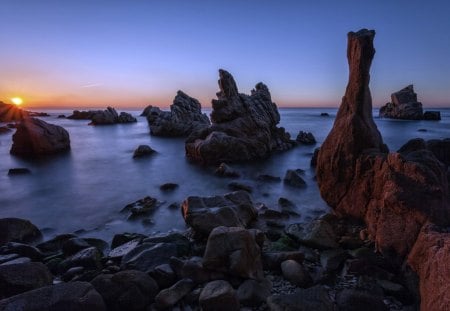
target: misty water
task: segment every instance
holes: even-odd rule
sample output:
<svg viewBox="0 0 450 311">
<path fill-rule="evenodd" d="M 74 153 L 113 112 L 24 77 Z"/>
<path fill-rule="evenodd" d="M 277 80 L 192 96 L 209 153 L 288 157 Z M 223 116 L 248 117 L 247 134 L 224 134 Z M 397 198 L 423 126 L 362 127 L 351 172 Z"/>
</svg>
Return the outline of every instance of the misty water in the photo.
<svg viewBox="0 0 450 311">
<path fill-rule="evenodd" d="M 116 232 L 140 232 L 148 234 L 173 230 L 182 230 L 186 228 L 179 208 L 175 209 L 167 208 L 172 203 L 180 204 L 189 195 L 203 196 L 220 195 L 229 192 L 228 184 L 233 180 L 253 187 L 252 197 L 254 202 L 261 202 L 272 208 L 276 208 L 279 197 L 287 198 L 295 203 L 301 216 L 289 221 L 302 222 L 328 211 L 327 205 L 320 197 L 314 178 L 314 170 L 309 166 L 313 150 L 322 143 L 332 126 L 337 109 L 297 109 L 280 109 L 281 125 L 295 138 L 299 130 L 312 132 L 318 141 L 316 146 L 299 146 L 283 153 L 277 153 L 265 160 L 231 166 L 242 174 L 238 179 L 225 178 L 214 175 L 215 167 L 207 167 L 191 163 L 184 156 L 184 138 L 163 138 L 151 136 L 145 117 L 138 117 L 141 111 L 128 111 L 138 118 L 138 123 L 106 126 L 88 126 L 88 120 L 57 119 L 58 114 L 70 115 L 70 111 L 54 110 L 47 111 L 52 116 L 41 118 L 47 122 L 63 126 L 70 134 L 71 152 L 36 160 L 27 160 L 9 154 L 13 132 L 0 136 L 0 217 L 17 217 L 32 220 L 48 236 L 82 230 L 82 235 L 104 238 L 109 241 Z M 440 109 L 442 121 L 403 121 L 377 118 L 378 112 L 374 110 L 375 122 L 390 150 L 396 150 L 408 140 L 417 137 L 428 139 L 450 137 L 450 109 Z M 152 196 L 164 202 L 151 217 L 152 222 L 126 221 L 127 215 L 119 212 L 124 206 L 146 196 Z M 304 178 L 308 186 L 303 189 L 294 188 L 278 183 L 260 182 L 255 179 L 260 174 L 268 174 L 283 178 L 287 169 L 305 169 Z M 133 150 L 140 144 L 149 144 L 157 153 L 147 158 L 133 159 Z M 8 169 L 25 166 L 33 172 L 28 175 L 8 176 Z M 158 186 L 168 182 L 178 183 L 179 187 L 171 192 L 162 192 Z M 328 113 L 328 117 L 321 116 L 322 111 Z"/>
</svg>

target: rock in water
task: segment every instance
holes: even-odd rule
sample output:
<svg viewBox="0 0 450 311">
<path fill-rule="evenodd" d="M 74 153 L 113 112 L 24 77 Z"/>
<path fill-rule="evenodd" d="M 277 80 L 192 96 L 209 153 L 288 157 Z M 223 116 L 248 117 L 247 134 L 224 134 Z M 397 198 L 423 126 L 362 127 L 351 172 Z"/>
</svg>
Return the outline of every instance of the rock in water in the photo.
<svg viewBox="0 0 450 311">
<path fill-rule="evenodd" d="M 57 153 L 70 149 L 70 142 L 69 133 L 63 128 L 61 126 L 53 125 L 39 119 L 33 118 L 27 118 L 19 123 L 16 133 L 13 136 L 13 144 L 10 153 L 15 155 L 26 156 L 37 156 Z"/>
<path fill-rule="evenodd" d="M 185 145 L 186 155 L 189 159 L 202 163 L 213 164 L 242 161 L 267 157 L 272 151 L 289 149 L 295 144 L 290 139 L 290 135 L 282 128 L 277 128 L 280 118 L 276 104 L 272 102 L 270 93 L 266 85 L 258 82 L 250 96 L 239 93 L 234 79 L 231 74 L 220 68 L 219 73 L 220 77 L 219 84 L 220 90 L 217 94 L 218 99 L 212 101 L 211 126 L 200 131 L 193 132 L 188 138 Z"/>
<path fill-rule="evenodd" d="M 90 125 L 106 125 L 120 123 L 130 123 L 137 122 L 136 118 L 134 118 L 131 114 L 124 112 L 118 114 L 116 110 L 110 106 L 105 110 L 96 110 L 82 111 L 74 110 L 72 115 L 68 116 L 67 119 L 84 120 L 91 120 Z"/>
<path fill-rule="evenodd" d="M 170 108 L 170 112 L 166 111 L 162 111 L 158 108 L 149 106 L 144 110 L 143 114 L 145 114 L 149 125 L 151 134 L 157 136 L 175 137 L 188 136 L 191 132 L 210 125 L 210 121 L 206 114 L 201 114 L 201 105 L 198 100 L 189 96 L 182 91 L 178 91 Z"/>
<path fill-rule="evenodd" d="M 398 119 L 419 120 L 423 118 L 423 113 L 422 104 L 419 102 L 417 102 L 417 94 L 414 92 L 413 85 L 409 85 L 396 93 L 391 94 L 391 102 L 380 108 L 379 113 L 380 117 L 384 117 Z"/>
<path fill-rule="evenodd" d="M 428 269 L 426 273 L 422 273 L 423 266 L 432 265 L 435 258 L 429 257 L 426 248 L 418 248 L 416 240 L 422 227 L 429 222 L 447 227 L 450 223 L 450 209 L 448 199 L 448 185 L 446 168 L 427 147 L 423 142 L 412 143 L 407 147 L 402 148 L 401 153 L 389 153 L 373 121 L 371 113 L 372 107 L 369 86 L 369 68 L 374 55 L 373 40 L 375 32 L 364 29 L 356 33 L 351 32 L 348 36 L 348 57 L 350 69 L 349 82 L 333 127 L 319 152 L 316 171 L 318 184 L 322 197 L 338 214 L 364 219 L 367 224 L 370 237 L 375 241 L 377 249 L 399 263 L 405 258 L 414 246 L 414 261 L 419 265 L 412 265 L 413 270 L 419 271 L 421 285 L 422 305 L 424 309 L 445 310 L 438 306 L 444 305 L 443 299 L 448 302 L 450 298 L 448 292 L 440 296 L 433 290 L 424 287 L 428 284 L 432 284 L 433 288 L 448 287 L 448 278 L 442 278 L 440 269 Z M 443 238 L 439 245 L 445 244 L 448 237 Z M 432 297 L 439 297 L 439 301 L 433 302 Z M 434 307 L 426 307 L 425 303 L 430 303 Z M 432 278 L 436 282 L 426 282 Z M 399 96 L 398 101 L 405 100 Z"/>
<path fill-rule="evenodd" d="M 36 242 L 41 240 L 43 236 L 39 229 L 33 224 L 27 220 L 16 218 L 2 218 L 0 221 L 0 247 L 9 242 L 14 242 L 29 243 Z"/>
</svg>

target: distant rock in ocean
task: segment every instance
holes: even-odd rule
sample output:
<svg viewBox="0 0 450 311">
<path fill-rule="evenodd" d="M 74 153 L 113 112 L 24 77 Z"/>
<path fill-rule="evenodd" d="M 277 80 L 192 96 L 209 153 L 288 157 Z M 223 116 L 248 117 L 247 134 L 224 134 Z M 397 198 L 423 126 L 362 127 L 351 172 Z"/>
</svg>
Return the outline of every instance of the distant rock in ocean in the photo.
<svg viewBox="0 0 450 311">
<path fill-rule="evenodd" d="M 122 123 L 130 123 L 137 122 L 136 118 L 134 118 L 131 114 L 124 112 L 118 114 L 116 110 L 110 106 L 105 110 L 94 110 L 84 111 L 74 110 L 72 115 L 68 116 L 67 119 L 84 120 L 91 120 L 90 125 L 106 125 Z"/>
<path fill-rule="evenodd" d="M 406 258 L 412 269 L 418 273 L 420 279 L 421 301 L 421 310 L 448 310 L 449 293 L 440 289 L 449 287 L 450 277 L 448 266 L 443 263 L 450 261 L 450 236 L 444 228 L 450 224 L 450 209 L 446 166 L 430 151 L 432 147 L 420 140 L 412 142 L 401 148 L 400 153 L 389 153 L 372 118 L 372 102 L 369 88 L 370 66 L 375 52 L 373 45 L 374 31 L 364 29 L 355 33 L 351 31 L 348 35 L 348 47 L 347 51 L 350 73 L 348 85 L 332 129 L 319 151 L 316 170 L 318 183 L 321 195 L 337 214 L 364 220 L 368 227 L 368 233 L 381 253 L 392 259 L 392 264 L 402 263 Z M 417 102 L 411 86 L 393 96 L 394 103 Z M 435 143 L 440 152 L 445 155 L 445 140 Z"/>
<path fill-rule="evenodd" d="M 46 113 L 40 112 L 33 112 L 24 110 L 20 108 L 15 105 L 9 104 L 3 103 L 5 102 L 0 101 L 0 122 L 5 122 L 18 121 L 22 120 L 27 117 L 39 116 L 41 117 L 50 116 Z"/>
<path fill-rule="evenodd" d="M 414 91 L 413 85 L 409 85 L 396 93 L 391 94 L 391 102 L 381 107 L 379 111 L 379 116 L 381 117 L 397 119 L 414 120 L 440 120 L 440 112 L 436 111 L 423 112 L 422 103 L 417 101 L 417 95 Z"/>
<path fill-rule="evenodd" d="M 35 156 L 58 153 L 70 149 L 70 141 L 69 134 L 63 127 L 51 124 L 36 118 L 26 118 L 18 124 L 15 134 L 12 136 L 13 142 L 10 152 L 11 154 L 23 156 Z"/>
<path fill-rule="evenodd" d="M 174 99 L 169 111 L 162 111 L 160 108 L 151 106 L 146 107 L 141 115 L 146 116 L 150 129 L 150 133 L 155 136 L 176 137 L 181 137 L 190 135 L 194 131 L 201 129 L 210 125 L 209 117 L 206 114 L 202 114 L 200 102 L 196 99 L 189 96 L 182 91 L 178 91 Z"/>
<path fill-rule="evenodd" d="M 188 138 L 185 145 L 186 155 L 189 159 L 206 164 L 217 164 L 222 162 L 226 163 L 264 158 L 268 156 L 274 151 L 287 150 L 294 146 L 294 142 L 290 139 L 290 135 L 281 127 L 277 127 L 280 117 L 276 104 L 272 102 L 269 90 L 265 84 L 259 82 L 249 95 L 239 93 L 233 76 L 225 70 L 219 69 L 219 82 L 220 90 L 217 94 L 218 99 L 212 101 L 211 126 L 192 133 Z"/>
</svg>

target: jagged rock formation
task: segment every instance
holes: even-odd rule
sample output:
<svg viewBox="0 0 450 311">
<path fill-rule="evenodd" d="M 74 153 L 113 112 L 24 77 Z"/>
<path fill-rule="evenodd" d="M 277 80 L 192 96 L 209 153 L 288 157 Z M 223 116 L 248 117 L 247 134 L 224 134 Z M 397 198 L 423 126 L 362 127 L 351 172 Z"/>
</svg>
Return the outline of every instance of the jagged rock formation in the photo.
<svg viewBox="0 0 450 311">
<path fill-rule="evenodd" d="M 82 111 L 74 110 L 72 115 L 69 116 L 68 119 L 83 120 L 91 120 L 90 125 L 106 125 L 120 123 L 130 123 L 137 122 L 136 118 L 134 118 L 131 114 L 124 112 L 118 114 L 116 110 L 110 106 L 105 110 L 96 110 Z"/>
<path fill-rule="evenodd" d="M 280 120 L 276 104 L 272 102 L 270 93 L 266 85 L 259 82 L 252 91 L 250 96 L 239 93 L 234 79 L 231 74 L 220 68 L 219 73 L 220 78 L 218 82 L 221 91 L 217 93 L 218 100 L 212 100 L 211 126 L 200 131 L 194 132 L 187 140 L 185 146 L 187 157 L 192 160 L 207 164 L 215 164 L 223 162 L 236 162 L 267 157 L 273 151 L 290 149 L 295 144 L 290 139 L 290 135 L 282 128 L 276 127 Z"/>
<path fill-rule="evenodd" d="M 10 151 L 11 154 L 23 156 L 34 156 L 58 153 L 70 149 L 70 139 L 69 134 L 63 127 L 51 124 L 36 118 L 26 118 L 18 124 L 16 132 L 13 136 L 13 144 Z"/>
<path fill-rule="evenodd" d="M 399 153 L 389 153 L 373 121 L 371 97 L 369 87 L 369 70 L 374 55 L 373 40 L 375 32 L 364 29 L 356 33 L 352 32 L 348 33 L 348 58 L 350 70 L 349 82 L 333 127 L 321 148 L 318 155 L 316 173 L 321 194 L 324 199 L 338 214 L 364 219 L 368 226 L 369 235 L 375 242 L 379 251 L 386 255 L 403 260 L 417 244 L 416 240 L 423 226 L 430 222 L 440 225 L 450 224 L 449 217 L 448 186 L 445 165 L 423 144 L 411 144 L 401 149 Z M 412 267 L 421 277 L 422 299 L 428 303 L 428 309 L 439 310 L 443 298 L 430 289 L 424 290 L 424 284 L 430 284 L 429 279 L 434 279 L 433 286 L 447 286 L 450 281 L 450 275 L 430 275 L 419 271 L 435 259 L 420 257 L 426 253 L 422 251 L 414 256 Z M 440 269 L 426 270 L 433 273 Z M 438 298 L 439 302 L 433 301 L 433 297 Z"/>
<path fill-rule="evenodd" d="M 417 95 L 414 91 L 413 85 L 408 85 L 408 86 L 395 93 L 391 94 L 391 102 L 381 107 L 379 111 L 379 116 L 381 117 L 397 119 L 414 120 L 440 120 L 440 111 L 431 111 L 423 112 L 422 103 L 417 101 Z"/>
<path fill-rule="evenodd" d="M 189 96 L 182 91 L 178 91 L 174 99 L 169 111 L 163 111 L 156 107 L 149 106 L 145 108 L 142 114 L 146 116 L 150 129 L 150 133 L 156 136 L 177 137 L 188 136 L 193 131 L 209 126 L 210 122 L 206 114 L 202 114 L 200 102 L 196 99 Z"/>
</svg>

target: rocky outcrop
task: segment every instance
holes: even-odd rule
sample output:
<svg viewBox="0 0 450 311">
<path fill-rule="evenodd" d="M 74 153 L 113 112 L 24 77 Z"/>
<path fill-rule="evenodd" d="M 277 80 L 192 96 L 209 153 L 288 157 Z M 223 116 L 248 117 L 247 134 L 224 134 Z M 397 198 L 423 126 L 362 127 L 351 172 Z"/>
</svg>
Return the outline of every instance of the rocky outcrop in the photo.
<svg viewBox="0 0 450 311">
<path fill-rule="evenodd" d="M 156 136 L 177 137 L 187 136 L 195 131 L 210 125 L 210 121 L 206 114 L 202 114 L 200 102 L 196 99 L 189 96 L 182 91 L 178 91 L 174 99 L 169 111 L 162 111 L 157 107 L 147 106 L 143 113 L 147 118 L 151 134 Z"/>
<path fill-rule="evenodd" d="M 69 134 L 63 127 L 51 124 L 36 118 L 26 118 L 18 124 L 16 132 L 13 136 L 13 144 L 10 151 L 11 154 L 22 156 L 35 156 L 53 154 L 70 149 L 70 141 Z"/>
<path fill-rule="evenodd" d="M 219 73 L 219 84 L 220 90 L 217 94 L 218 99 L 212 101 L 211 126 L 200 131 L 196 131 L 189 136 L 185 144 L 186 156 L 190 159 L 201 163 L 212 164 L 235 162 L 263 158 L 269 156 L 271 152 L 290 148 L 295 144 L 290 139 L 290 135 L 282 128 L 277 128 L 280 118 L 276 104 L 272 102 L 269 90 L 265 84 L 259 82 L 249 95 L 239 93 L 234 79 L 230 73 L 221 69 Z"/>
<path fill-rule="evenodd" d="M 348 58 L 350 69 L 349 82 L 333 127 L 321 148 L 318 155 L 316 173 L 321 194 L 325 201 L 340 215 L 345 215 L 364 220 L 367 224 L 369 236 L 375 241 L 378 250 L 400 263 L 411 251 L 422 227 L 429 222 L 441 225 L 449 225 L 448 185 L 445 166 L 434 154 L 421 144 L 412 144 L 400 149 L 400 153 L 389 153 L 375 125 L 371 114 L 372 106 L 369 85 L 369 68 L 375 52 L 373 45 L 374 31 L 362 30 L 356 33 L 348 33 Z M 401 102 L 415 99 L 414 95 L 409 94 L 398 95 L 395 100 Z M 428 293 L 422 290 L 422 298 L 426 302 Z M 423 262 L 429 262 L 430 258 L 423 258 Z M 438 274 L 427 277 L 439 278 Z"/>
<path fill-rule="evenodd" d="M 20 108 L 15 105 L 9 104 L 3 103 L 5 102 L 0 101 L 0 122 L 6 122 L 19 121 L 25 119 L 23 118 L 32 117 L 42 117 L 49 116 L 47 113 L 27 111 Z"/>
<path fill-rule="evenodd" d="M 90 125 L 107 125 L 121 123 L 130 123 L 137 122 L 136 118 L 134 118 L 131 114 L 124 112 L 118 114 L 116 110 L 110 106 L 105 110 L 96 110 L 82 111 L 74 110 L 72 115 L 68 116 L 67 119 L 84 120 L 91 120 Z"/>
<path fill-rule="evenodd" d="M 441 119 L 439 111 L 429 111 L 423 112 L 422 103 L 417 101 L 417 95 L 414 91 L 413 85 L 408 85 L 408 86 L 395 93 L 391 94 L 391 102 L 388 103 L 380 108 L 379 113 L 380 117 L 397 119 L 412 120 L 439 120 Z"/>
</svg>

